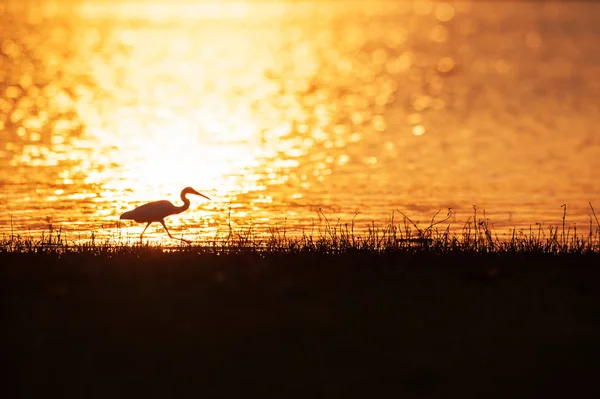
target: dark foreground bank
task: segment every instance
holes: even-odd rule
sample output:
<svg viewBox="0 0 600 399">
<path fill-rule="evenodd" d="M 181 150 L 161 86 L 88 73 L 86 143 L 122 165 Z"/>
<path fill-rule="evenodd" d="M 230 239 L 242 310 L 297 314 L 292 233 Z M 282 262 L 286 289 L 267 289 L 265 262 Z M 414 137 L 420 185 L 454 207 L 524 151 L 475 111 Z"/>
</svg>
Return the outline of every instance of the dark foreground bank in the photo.
<svg viewBox="0 0 600 399">
<path fill-rule="evenodd" d="M 516 253 L 492 254 L 391 253 L 378 254 L 354 252 L 332 255 L 321 253 L 204 253 L 192 250 L 170 253 L 151 250 L 126 253 L 0 253 L 0 277 L 2 304 L 2 397 L 7 398 L 91 398 L 268 397 L 286 398 L 441 397 L 522 398 L 544 397 L 600 398 L 600 257 L 597 253 L 562 255 Z"/>
</svg>

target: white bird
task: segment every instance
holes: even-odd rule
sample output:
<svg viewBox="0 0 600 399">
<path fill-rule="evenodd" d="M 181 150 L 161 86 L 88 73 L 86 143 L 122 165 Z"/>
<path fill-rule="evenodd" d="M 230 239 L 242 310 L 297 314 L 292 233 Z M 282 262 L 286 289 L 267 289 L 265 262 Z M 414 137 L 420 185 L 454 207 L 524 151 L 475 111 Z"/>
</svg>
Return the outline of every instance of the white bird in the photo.
<svg viewBox="0 0 600 399">
<path fill-rule="evenodd" d="M 130 211 L 123 213 L 120 217 L 120 219 L 133 220 L 139 223 L 148 223 L 140 235 L 140 241 L 142 241 L 143 234 L 151 223 L 156 222 L 160 222 L 167 232 L 170 238 L 174 238 L 169 231 L 164 221 L 164 218 L 170 215 L 182 213 L 188 209 L 190 205 L 190 200 L 185 196 L 188 194 L 193 194 L 198 195 L 210 200 L 210 198 L 198 192 L 191 187 L 185 187 L 182 191 L 180 195 L 184 204 L 181 206 L 175 206 L 170 201 L 164 200 L 151 202 L 140 206 Z M 182 241 L 189 242 L 188 240 L 181 239 Z"/>
</svg>

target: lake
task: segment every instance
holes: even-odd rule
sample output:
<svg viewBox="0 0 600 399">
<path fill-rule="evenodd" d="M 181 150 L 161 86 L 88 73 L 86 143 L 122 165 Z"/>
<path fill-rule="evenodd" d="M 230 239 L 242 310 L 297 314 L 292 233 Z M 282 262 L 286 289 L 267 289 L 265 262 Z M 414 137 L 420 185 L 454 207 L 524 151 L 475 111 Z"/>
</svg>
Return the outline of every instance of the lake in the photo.
<svg viewBox="0 0 600 399">
<path fill-rule="evenodd" d="M 310 1 L 300 2 L 220 1 L 186 2 L 5 0 L 0 6 L 0 236 L 39 234 L 51 226 L 73 241 L 95 238 L 137 239 L 144 225 L 118 222 L 121 213 L 150 200 L 167 199 L 180 205 L 179 192 L 190 185 L 213 200 L 193 196 L 190 210 L 166 220 L 173 235 L 209 239 L 233 229 L 263 235 L 273 228 L 285 229 L 287 236 L 322 231 L 326 223 L 353 223 L 356 231 L 401 221 L 403 213 L 422 228 L 451 214 L 441 226 L 459 233 L 476 211 L 501 236 L 561 224 L 566 204 L 566 226 L 585 234 L 595 222 L 589 202 L 600 209 L 600 51 L 600 5 L 595 2 L 546 2 Z M 169 240 L 158 222 L 144 234 L 148 239 Z"/>
</svg>

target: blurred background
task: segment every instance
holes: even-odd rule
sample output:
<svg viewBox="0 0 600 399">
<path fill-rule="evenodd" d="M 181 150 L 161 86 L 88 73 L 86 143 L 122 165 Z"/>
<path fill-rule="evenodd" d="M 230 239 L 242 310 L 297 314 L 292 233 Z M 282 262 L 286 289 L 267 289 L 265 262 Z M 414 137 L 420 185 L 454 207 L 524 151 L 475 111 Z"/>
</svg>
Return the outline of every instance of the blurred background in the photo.
<svg viewBox="0 0 600 399">
<path fill-rule="evenodd" d="M 76 241 L 90 238 L 137 238 L 144 226 L 117 221 L 121 213 L 150 200 L 167 199 L 179 204 L 179 192 L 188 185 L 214 199 L 210 202 L 193 196 L 190 210 L 167 221 L 173 234 L 207 239 L 226 232 L 230 226 L 266 235 L 273 228 L 285 229 L 288 236 L 320 231 L 326 222 L 354 223 L 356 231 L 402 219 L 400 211 L 425 228 L 436 213 L 439 221 L 452 211 L 445 225 L 459 233 L 476 210 L 501 237 L 513 231 L 561 224 L 566 203 L 568 226 L 586 231 L 594 221 L 589 202 L 600 208 L 600 101 L 600 5 L 595 2 L 371 1 L 346 0 L 280 1 L 99 1 L 1 0 L 0 5 L 0 235 L 36 235 L 52 226 Z M 146 231 L 147 238 L 166 238 L 158 223 Z"/>
</svg>

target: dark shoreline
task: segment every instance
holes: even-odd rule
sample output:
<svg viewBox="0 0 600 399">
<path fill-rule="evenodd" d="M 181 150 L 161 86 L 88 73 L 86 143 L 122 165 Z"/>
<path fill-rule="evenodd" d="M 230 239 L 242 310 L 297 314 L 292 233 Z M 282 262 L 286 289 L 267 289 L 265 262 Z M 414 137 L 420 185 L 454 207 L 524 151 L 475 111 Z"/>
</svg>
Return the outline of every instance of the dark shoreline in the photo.
<svg viewBox="0 0 600 399">
<path fill-rule="evenodd" d="M 456 393 L 464 397 L 598 397 L 600 388 L 596 382 L 600 359 L 600 253 L 554 255 L 535 253 L 478 254 L 474 253 L 361 253 L 357 251 L 334 255 L 310 252 L 286 253 L 249 251 L 222 255 L 195 250 L 165 253 L 156 248 L 139 249 L 128 254 L 94 253 L 0 253 L 0 279 L 3 309 L 2 356 L 7 367 L 2 384 L 9 394 L 3 397 L 101 397 L 362 397 L 389 394 L 406 397 L 438 397 Z"/>
</svg>

